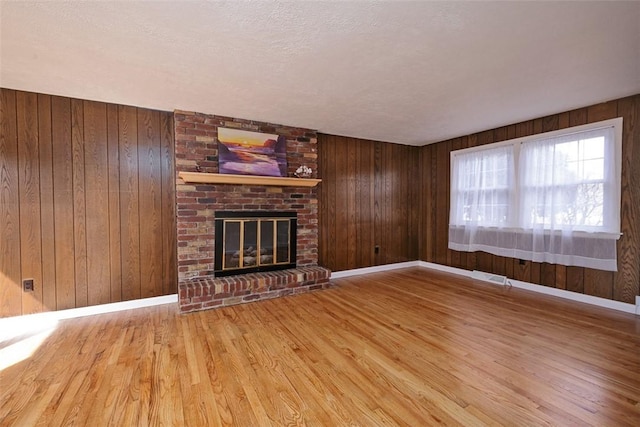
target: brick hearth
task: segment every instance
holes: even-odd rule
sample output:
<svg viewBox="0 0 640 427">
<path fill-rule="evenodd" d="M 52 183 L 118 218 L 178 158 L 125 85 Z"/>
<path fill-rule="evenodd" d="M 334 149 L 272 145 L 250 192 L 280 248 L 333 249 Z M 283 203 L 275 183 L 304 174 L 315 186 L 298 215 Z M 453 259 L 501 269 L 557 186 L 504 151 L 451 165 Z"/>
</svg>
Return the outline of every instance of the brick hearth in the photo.
<svg viewBox="0 0 640 427">
<path fill-rule="evenodd" d="M 316 266 L 269 272 L 248 274 L 216 278 L 209 276 L 190 279 L 181 282 L 179 286 L 179 306 L 182 313 L 267 299 L 302 293 L 315 290 L 326 289 L 329 285 L 330 270 Z"/>
<path fill-rule="evenodd" d="M 317 266 L 318 256 L 318 206 L 317 187 L 241 185 L 231 184 L 188 184 L 177 177 L 176 186 L 177 212 L 177 238 L 179 299 L 182 312 L 247 302 L 327 287 L 330 271 Z M 279 272 L 259 273 L 221 278 L 214 278 L 214 212 L 231 210 L 238 211 L 297 211 L 297 249 L 296 269 Z M 301 165 L 309 166 L 316 174 L 317 170 L 317 133 L 313 130 L 190 112 L 176 111 L 174 115 L 176 172 L 201 172 L 218 173 L 218 153 L 217 128 L 223 127 L 283 135 L 287 140 L 287 160 L 289 177 Z"/>
</svg>

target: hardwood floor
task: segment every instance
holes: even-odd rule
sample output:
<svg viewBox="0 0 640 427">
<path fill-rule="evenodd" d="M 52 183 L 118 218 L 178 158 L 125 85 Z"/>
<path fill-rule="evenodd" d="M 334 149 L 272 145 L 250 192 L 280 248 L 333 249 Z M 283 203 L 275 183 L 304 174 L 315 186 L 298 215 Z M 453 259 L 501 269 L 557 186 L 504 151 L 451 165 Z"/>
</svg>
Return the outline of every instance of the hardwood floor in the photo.
<svg viewBox="0 0 640 427">
<path fill-rule="evenodd" d="M 175 304 L 61 321 L 32 356 L 0 371 L 0 426 L 59 425 L 229 425 L 252 426 L 287 425 L 497 425 L 520 426 L 549 425 L 640 426 L 640 317 L 479 282 L 418 267 L 333 281 L 336 286 L 330 290 L 179 316 Z M 21 343 L 29 335 L 0 342 L 0 350 Z"/>
</svg>

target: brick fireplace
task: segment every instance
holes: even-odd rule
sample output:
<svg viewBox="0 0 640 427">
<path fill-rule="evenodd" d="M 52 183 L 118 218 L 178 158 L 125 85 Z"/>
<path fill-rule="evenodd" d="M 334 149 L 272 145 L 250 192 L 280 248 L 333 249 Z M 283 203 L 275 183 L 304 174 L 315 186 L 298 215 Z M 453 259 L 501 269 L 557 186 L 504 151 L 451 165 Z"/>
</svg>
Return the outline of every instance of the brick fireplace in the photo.
<svg viewBox="0 0 640 427">
<path fill-rule="evenodd" d="M 177 177 L 176 188 L 177 216 L 178 284 L 180 312 L 187 312 L 294 294 L 328 287 L 330 271 L 318 266 L 318 208 L 317 187 L 298 186 L 295 181 L 283 185 L 199 183 L 187 182 Z M 214 276 L 215 248 L 215 212 L 234 211 L 296 212 L 297 219 L 296 267 L 291 269 L 220 277 Z M 305 165 L 317 173 L 317 131 L 253 121 L 191 112 L 176 111 L 174 115 L 176 172 L 218 173 L 218 152 L 217 127 L 232 128 L 281 135 L 287 139 L 287 161 L 288 175 L 292 177 L 298 166 Z"/>
</svg>

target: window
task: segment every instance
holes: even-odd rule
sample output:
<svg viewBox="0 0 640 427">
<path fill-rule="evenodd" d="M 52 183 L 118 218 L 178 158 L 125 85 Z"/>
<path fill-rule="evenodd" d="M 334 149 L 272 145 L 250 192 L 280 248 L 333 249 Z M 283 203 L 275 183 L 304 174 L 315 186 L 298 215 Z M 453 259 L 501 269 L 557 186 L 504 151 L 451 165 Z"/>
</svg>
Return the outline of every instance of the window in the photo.
<svg viewBox="0 0 640 427">
<path fill-rule="evenodd" d="M 615 249 L 620 230 L 621 118 L 495 144 L 451 152 L 451 198 L 449 248 L 464 251 L 482 250 L 493 254 L 537 261 L 583 266 L 616 271 L 617 265 Z"/>
<path fill-rule="evenodd" d="M 513 146 L 506 146 L 460 154 L 456 159 L 456 170 L 452 177 L 451 199 L 456 201 L 456 211 L 452 210 L 452 218 L 456 219 L 455 224 L 461 224 L 476 223 L 485 226 L 492 226 L 509 225 L 510 216 L 510 201 L 513 197 L 514 180 L 513 175 Z"/>
</svg>

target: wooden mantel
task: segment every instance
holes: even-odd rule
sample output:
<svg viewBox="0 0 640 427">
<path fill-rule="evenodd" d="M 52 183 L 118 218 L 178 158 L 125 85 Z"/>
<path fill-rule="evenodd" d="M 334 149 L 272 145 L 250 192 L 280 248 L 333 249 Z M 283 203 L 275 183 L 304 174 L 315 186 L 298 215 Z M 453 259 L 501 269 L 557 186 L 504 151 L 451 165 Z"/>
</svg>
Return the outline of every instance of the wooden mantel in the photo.
<svg viewBox="0 0 640 427">
<path fill-rule="evenodd" d="M 291 178 L 285 177 L 257 176 L 207 173 L 199 172 L 186 172 L 182 171 L 177 175 L 186 183 L 222 184 L 258 185 L 273 186 L 284 186 L 315 187 L 322 179 Z"/>
</svg>

